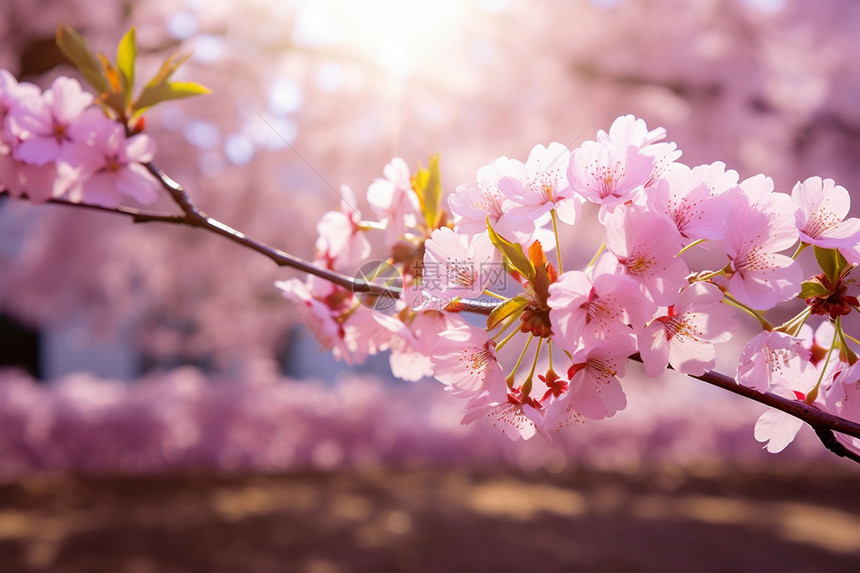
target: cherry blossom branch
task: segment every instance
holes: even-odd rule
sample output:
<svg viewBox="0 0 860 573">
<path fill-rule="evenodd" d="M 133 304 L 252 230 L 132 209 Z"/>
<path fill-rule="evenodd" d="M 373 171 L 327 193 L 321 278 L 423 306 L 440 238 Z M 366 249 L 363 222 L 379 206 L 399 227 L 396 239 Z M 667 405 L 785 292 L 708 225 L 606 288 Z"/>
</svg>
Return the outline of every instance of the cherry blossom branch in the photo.
<svg viewBox="0 0 860 573">
<path fill-rule="evenodd" d="M 134 208 L 120 206 L 111 208 L 97 205 L 75 202 L 63 199 L 58 199 L 54 198 L 47 201 L 50 204 L 62 205 L 70 207 L 124 215 L 131 217 L 134 223 L 159 222 L 177 224 L 186 224 L 186 216 L 173 214 L 163 214 L 145 211 Z"/>
<path fill-rule="evenodd" d="M 802 420 L 814 428 L 823 428 L 850 436 L 860 438 L 860 424 L 841 418 L 798 400 L 792 400 L 767 392 L 763 393 L 738 383 L 734 379 L 719 372 L 711 371 L 703 375 L 691 377 L 745 397 L 760 403 L 780 410 Z"/>
<path fill-rule="evenodd" d="M 153 164 L 149 163 L 144 166 L 155 177 L 181 210 L 183 214 L 167 214 L 150 212 L 128 207 L 112 208 L 52 198 L 49 203 L 119 214 L 130 217 L 134 223 L 157 222 L 186 225 L 209 231 L 266 256 L 281 267 L 289 267 L 321 278 L 357 293 L 369 293 L 397 297 L 401 294 L 400 288 L 377 285 L 323 268 L 258 241 L 235 229 L 207 215 L 197 207 L 181 186 Z M 839 417 L 797 400 L 792 400 L 767 392 L 761 392 L 737 383 L 735 379 L 714 370 L 698 376 L 691 377 L 794 416 L 811 426 L 825 447 L 835 454 L 860 463 L 860 457 L 848 450 L 836 440 L 833 431 L 860 439 L 860 424 Z M 467 299 L 460 299 L 448 306 L 449 310 L 489 315 L 498 302 Z M 641 358 L 637 352 L 629 358 L 642 363 Z"/>
<path fill-rule="evenodd" d="M 856 438 L 860 438 L 860 424 L 845 419 L 822 410 L 798 400 L 792 400 L 767 392 L 761 392 L 740 384 L 734 379 L 724 374 L 714 371 L 710 371 L 700 376 L 692 375 L 688 376 L 784 412 L 801 420 L 809 425 L 826 448 L 840 457 L 845 457 L 860 464 L 860 457 L 848 450 L 835 439 L 834 432 L 838 432 Z M 629 358 L 642 363 L 642 357 L 637 353 Z"/>
<path fill-rule="evenodd" d="M 784 412 L 801 420 L 811 426 L 822 443 L 827 449 L 839 456 L 860 463 L 860 457 L 848 450 L 840 443 L 836 439 L 833 432 L 837 432 L 860 439 L 860 424 L 841 418 L 798 400 L 792 400 L 767 392 L 763 393 L 737 383 L 734 379 L 718 372 L 711 371 L 703 375 L 690 377 L 697 379 Z M 635 359 L 642 360 L 636 355 Z"/>
<path fill-rule="evenodd" d="M 316 276 L 357 293 L 363 293 L 393 296 L 399 296 L 399 289 L 377 285 L 327 269 L 322 268 L 300 258 L 260 242 L 233 228 L 207 215 L 196 207 L 184 189 L 162 171 L 150 163 L 144 165 L 168 192 L 173 200 L 182 210 L 183 214 L 169 214 L 150 212 L 123 206 L 113 208 L 84 203 L 78 203 L 61 199 L 50 199 L 48 203 L 129 216 L 134 223 L 143 223 L 156 222 L 185 225 L 206 230 L 226 238 L 242 246 L 262 254 L 273 261 L 279 266 L 294 268 L 302 272 Z"/>
</svg>

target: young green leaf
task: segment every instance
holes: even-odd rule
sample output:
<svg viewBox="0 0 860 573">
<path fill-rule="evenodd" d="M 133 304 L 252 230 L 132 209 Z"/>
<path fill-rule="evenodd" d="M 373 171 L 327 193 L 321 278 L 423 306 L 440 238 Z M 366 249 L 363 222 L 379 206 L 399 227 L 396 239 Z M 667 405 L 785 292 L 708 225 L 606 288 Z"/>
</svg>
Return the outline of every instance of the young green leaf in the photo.
<svg viewBox="0 0 860 573">
<path fill-rule="evenodd" d="M 99 61 L 90 49 L 85 39 L 72 28 L 64 24 L 60 24 L 57 29 L 56 42 L 61 51 L 81 73 L 89 84 L 100 94 L 109 90 L 109 85 L 103 74 L 103 69 Z"/>
<path fill-rule="evenodd" d="M 136 51 L 135 29 L 133 26 L 123 37 L 120 42 L 118 47 L 116 60 L 121 82 L 127 105 L 131 104 L 134 83 Z"/>
<path fill-rule="evenodd" d="M 818 246 L 814 246 L 814 251 L 815 257 L 820 267 L 824 274 L 832 283 L 835 282 L 836 262 L 834 255 L 836 251 L 835 249 L 826 249 Z"/>
<path fill-rule="evenodd" d="M 487 225 L 490 240 L 502 253 L 512 266 L 530 281 L 534 278 L 535 271 L 534 267 L 519 243 L 511 242 L 495 232 L 491 225 L 488 216 L 487 221 Z"/>
<path fill-rule="evenodd" d="M 826 249 L 818 246 L 814 246 L 814 251 L 815 257 L 820 267 L 824 274 L 832 284 L 836 284 L 842 276 L 843 273 L 849 265 L 845 259 L 837 249 Z"/>
<path fill-rule="evenodd" d="M 804 281 L 802 284 L 802 289 L 798 297 L 804 300 L 819 297 L 825 297 L 831 294 L 827 288 L 820 282 L 816 280 L 811 281 Z"/>
<path fill-rule="evenodd" d="M 487 319 L 487 329 L 490 330 L 496 327 L 507 319 L 519 313 L 527 303 L 525 297 L 517 296 L 506 300 L 492 310 Z"/>
<path fill-rule="evenodd" d="M 199 84 L 192 82 L 166 82 L 151 86 L 147 85 L 134 105 L 135 113 L 139 113 L 156 104 L 165 101 L 189 97 L 211 93 L 211 90 Z"/>
<path fill-rule="evenodd" d="M 429 166 L 425 169 L 419 164 L 419 168 L 412 180 L 413 189 L 417 196 L 428 230 L 431 231 L 437 228 L 440 220 L 441 182 L 439 171 L 439 153 L 430 157 Z"/>
<path fill-rule="evenodd" d="M 199 84 L 192 82 L 172 82 L 168 80 L 179 66 L 187 60 L 190 54 L 176 55 L 167 58 L 157 74 L 148 82 L 132 107 L 134 112 L 138 114 L 148 108 L 160 102 L 210 93 L 209 89 Z"/>
</svg>

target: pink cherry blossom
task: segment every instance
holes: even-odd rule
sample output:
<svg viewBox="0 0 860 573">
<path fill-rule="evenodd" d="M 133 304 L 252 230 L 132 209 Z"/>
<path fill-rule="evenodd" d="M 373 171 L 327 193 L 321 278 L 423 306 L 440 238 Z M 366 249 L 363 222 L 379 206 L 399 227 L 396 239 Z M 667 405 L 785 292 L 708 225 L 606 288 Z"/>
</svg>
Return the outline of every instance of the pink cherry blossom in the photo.
<svg viewBox="0 0 860 573">
<path fill-rule="evenodd" d="M 525 396 L 519 388 L 515 388 L 508 391 L 505 397 L 501 402 L 493 399 L 488 393 L 481 394 L 469 402 L 462 420 L 461 424 L 469 424 L 483 417 L 489 418 L 494 426 L 499 427 L 501 432 L 512 440 L 522 439 L 526 440 L 532 438 L 543 424 L 543 409 L 540 403 L 529 396 Z"/>
<path fill-rule="evenodd" d="M 455 297 L 473 297 L 481 295 L 493 280 L 504 276 L 499 254 L 486 233 L 470 237 L 455 232 L 447 227 L 443 227 L 434 231 L 425 244 L 425 252 L 422 278 L 427 296 L 442 301 L 449 301 Z"/>
<path fill-rule="evenodd" d="M 330 349 L 335 357 L 350 365 L 364 362 L 368 356 L 388 349 L 396 338 L 405 338 L 411 343 L 412 335 L 404 324 L 395 318 L 361 305 L 350 291 L 337 287 L 325 287 L 319 282 L 292 280 L 276 282 L 275 287 L 281 289 L 283 296 L 295 304 L 305 326 L 309 329 L 320 344 Z"/>
<path fill-rule="evenodd" d="M 641 149 L 665 138 L 667 133 L 665 128 L 659 127 L 649 131 L 645 121 L 630 114 L 618 117 L 614 120 L 608 132 L 601 129 L 597 134 L 597 142 L 608 142 L 619 148 L 624 148 L 633 145 Z"/>
<path fill-rule="evenodd" d="M 796 244 L 798 236 L 795 220 L 796 207 L 788 195 L 773 192 L 773 181 L 763 176 L 756 176 L 741 183 L 742 192 L 734 194 L 725 229 L 725 246 L 733 272 L 729 285 L 732 295 L 740 301 L 756 309 L 767 310 L 779 302 L 790 299 L 799 292 L 803 273 L 798 263 L 790 257 L 779 252 Z"/>
<path fill-rule="evenodd" d="M 498 183 L 499 190 L 516 205 L 509 210 L 512 216 L 534 221 L 542 221 L 550 211 L 555 209 L 560 220 L 571 225 L 576 223 L 580 211 L 581 197 L 574 193 L 568 182 L 567 175 L 567 168 L 570 158 L 570 151 L 563 144 L 555 142 L 546 147 L 541 144 L 533 147 L 521 173 L 501 178 Z"/>
<path fill-rule="evenodd" d="M 389 349 L 395 340 L 406 340 L 406 344 L 414 344 L 413 335 L 406 326 L 397 318 L 356 303 L 352 305 L 337 317 L 341 325 L 340 335 L 353 363 L 363 363 L 369 356 L 374 355 Z"/>
<path fill-rule="evenodd" d="M 619 207 L 605 219 L 606 233 L 606 248 L 615 255 L 625 274 L 638 282 L 649 297 L 659 305 L 667 306 L 674 303 L 681 288 L 688 284 L 687 277 L 689 269 L 685 261 L 677 256 L 682 244 L 681 237 L 674 225 L 665 218 L 638 205 Z"/>
<path fill-rule="evenodd" d="M 673 163 L 683 154 L 674 142 L 665 142 L 650 145 L 639 150 L 645 155 L 653 158 L 653 166 L 648 178 L 644 186 L 646 189 L 650 189 L 666 176 L 664 175 L 678 164 Z"/>
<path fill-rule="evenodd" d="M 367 258 L 371 252 L 371 245 L 361 229 L 362 216 L 356 207 L 357 203 L 354 193 L 348 186 L 344 185 L 341 189 L 341 204 L 339 210 L 325 213 L 317 225 L 318 238 L 316 244 L 318 256 L 329 261 L 329 267 L 339 271 L 353 273 Z"/>
<path fill-rule="evenodd" d="M 433 368 L 432 357 L 435 353 L 441 332 L 461 327 L 465 324 L 458 315 L 431 310 L 416 313 L 408 327 L 411 337 L 401 337 L 392 341 L 390 360 L 392 374 L 401 379 L 409 381 L 416 381 L 422 378 L 433 376 Z"/>
<path fill-rule="evenodd" d="M 821 359 L 831 347 L 834 330 L 831 322 L 824 322 L 813 334 L 812 329 L 806 325 L 802 331 L 803 338 L 796 338 L 780 333 L 762 333 L 753 339 L 741 355 L 737 381 L 764 391 L 789 399 L 806 401 L 809 393 L 815 387 L 819 380 L 830 381 L 846 366 L 832 355 L 830 360 Z M 771 453 L 779 453 L 792 442 L 803 425 L 801 420 L 782 411 L 773 409 L 762 414 L 756 423 L 754 433 L 756 440 L 767 443 L 765 447 Z M 818 408 L 835 412 L 837 407 L 833 398 L 842 391 L 838 388 L 833 391 L 835 385 L 825 384 L 813 403 Z M 818 356 L 816 348 L 824 351 Z"/>
<path fill-rule="evenodd" d="M 659 376 L 669 363 L 676 371 L 691 375 L 701 375 L 714 368 L 716 353 L 714 344 L 727 341 L 738 326 L 731 309 L 721 303 L 724 294 L 711 283 L 696 282 L 682 291 L 676 303 L 652 321 L 639 337 L 639 351 L 644 363 L 646 374 L 653 377 Z"/>
<path fill-rule="evenodd" d="M 519 217 L 513 218 L 510 213 L 515 204 L 499 190 L 499 180 L 510 175 L 524 177 L 524 167 L 520 162 L 504 157 L 499 157 L 490 164 L 483 166 L 477 171 L 477 183 L 458 186 L 448 198 L 448 205 L 454 219 L 455 227 L 459 233 L 471 235 L 486 233 L 487 227 L 487 218 L 495 231 L 506 237 L 510 237 L 522 242 L 528 242 L 535 232 L 535 222 Z"/>
<path fill-rule="evenodd" d="M 736 192 L 738 189 L 739 175 L 737 171 L 726 168 L 726 164 L 720 160 L 709 164 L 700 165 L 692 168 L 693 173 L 702 180 L 708 188 L 711 196 L 719 196 Z"/>
<path fill-rule="evenodd" d="M 543 430 L 547 433 L 557 431 L 573 422 L 580 421 L 582 417 L 593 419 L 601 419 L 612 416 L 626 407 L 627 400 L 618 378 L 624 377 L 629 354 L 635 353 L 635 342 L 632 336 L 621 336 L 609 341 L 605 341 L 584 347 L 572 355 L 572 365 L 568 368 L 569 390 L 548 406 L 544 418 Z"/>
<path fill-rule="evenodd" d="M 827 410 L 852 421 L 860 421 L 860 362 L 849 366 L 845 365 L 835 376 L 831 385 L 827 388 L 825 400 Z M 854 453 L 860 455 L 860 439 L 844 435 L 838 432 L 834 432 L 837 440 Z"/>
<path fill-rule="evenodd" d="M 754 436 L 757 441 L 766 443 L 765 449 L 771 453 L 779 453 L 792 442 L 803 425 L 803 421 L 781 410 L 769 409 L 758 418 L 754 430 Z M 832 366 L 823 375 L 820 369 L 809 365 L 801 371 L 801 375 L 792 377 L 782 377 L 771 386 L 768 391 L 781 397 L 796 400 L 805 400 L 808 394 L 815 386 L 820 376 L 832 379 L 833 375 Z M 814 403 L 818 407 L 826 409 L 823 393 L 819 393 Z M 820 367 L 824 368 L 823 362 Z"/>
<path fill-rule="evenodd" d="M 550 319 L 556 336 L 552 339 L 563 348 L 573 353 L 583 343 L 625 337 L 641 330 L 652 317 L 657 308 L 641 291 L 637 282 L 631 278 L 614 272 L 617 263 L 611 254 L 602 256 L 590 274 L 576 270 L 563 273 L 556 282 L 549 287 Z"/>
<path fill-rule="evenodd" d="M 495 343 L 484 330 L 467 324 L 441 332 L 432 357 L 434 377 L 445 385 L 454 396 L 468 398 L 481 394 L 487 394 L 489 398 L 501 402 L 506 395 L 508 390 L 503 372 L 496 357 Z"/>
<path fill-rule="evenodd" d="M 38 86 L 25 82 L 20 83 L 6 70 L 0 70 L 0 192 L 6 191 L 13 197 L 26 197 L 32 202 L 41 203 L 62 192 L 56 181 L 57 173 L 55 165 L 51 163 L 40 166 L 29 164 L 17 158 L 17 150 L 25 134 L 18 129 L 17 133 L 11 130 L 11 113 L 18 110 L 27 102 L 33 101 L 32 105 L 38 105 L 42 96 Z"/>
<path fill-rule="evenodd" d="M 27 82 L 23 82 L 19 83 L 16 79 L 8 70 L 0 69 L 0 143 L 8 143 L 12 140 L 17 140 L 17 137 L 9 133 L 7 120 L 12 109 L 21 105 L 21 103 L 29 99 L 39 100 L 41 96 L 41 92 L 38 87 Z"/>
<path fill-rule="evenodd" d="M 575 191 L 585 199 L 601 206 L 601 216 L 621 204 L 634 199 L 636 193 L 642 189 L 649 180 L 654 164 L 653 158 L 641 152 L 637 146 L 617 147 L 607 142 L 587 141 L 580 147 L 573 151 L 567 174 L 568 180 Z"/>
<path fill-rule="evenodd" d="M 814 364 L 823 359 L 826 352 L 830 350 L 834 340 L 836 332 L 834 324 L 830 320 L 825 320 L 817 327 L 811 335 L 803 339 L 809 341 L 807 347 L 812 354 L 811 360 Z M 801 331 L 802 338 L 805 331 Z M 810 326 L 809 330 L 812 330 Z"/>
<path fill-rule="evenodd" d="M 804 423 L 802 420 L 780 410 L 770 409 L 761 415 L 756 422 L 754 429 L 754 436 L 757 441 L 766 443 L 765 448 L 769 453 L 779 453 L 793 441 Z M 787 398 L 796 398 L 792 392 L 774 392 Z"/>
<path fill-rule="evenodd" d="M 76 123 L 69 126 L 69 134 L 73 141 L 65 147 L 58 161 L 58 170 L 64 182 L 64 189 L 70 200 L 77 202 L 84 202 L 113 208 L 120 204 L 123 194 L 143 204 L 151 203 L 157 199 L 160 187 L 157 181 L 142 164 L 151 161 L 155 152 L 155 143 L 146 135 L 140 134 L 127 138 L 122 126 L 104 117 L 100 111 L 93 109 L 92 113 L 88 112 Z"/>
<path fill-rule="evenodd" d="M 850 195 L 844 187 L 838 185 L 831 179 L 822 179 L 818 177 L 811 177 L 802 182 L 798 182 L 793 189 L 791 196 L 799 208 L 797 215 L 797 223 L 801 240 L 807 243 L 825 248 L 838 248 L 852 264 L 860 263 L 860 246 L 860 218 L 846 218 L 850 208 Z"/>
<path fill-rule="evenodd" d="M 613 122 L 608 133 L 602 130 L 597 133 L 597 142 L 607 142 L 619 149 L 625 149 L 629 146 L 636 146 L 645 155 L 653 158 L 653 165 L 650 173 L 643 187 L 649 188 L 662 179 L 667 170 L 682 154 L 675 143 L 671 142 L 656 143 L 666 137 L 666 130 L 662 127 L 649 131 L 644 120 L 628 115 L 617 117 Z"/>
<path fill-rule="evenodd" d="M 777 385 L 790 387 L 792 378 L 800 378 L 809 366 L 810 352 L 804 346 L 803 340 L 778 331 L 763 331 L 748 342 L 739 358 L 736 378 L 739 384 L 764 392 Z"/>
<path fill-rule="evenodd" d="M 343 338 L 343 331 L 337 318 L 344 303 L 336 299 L 347 297 L 347 293 L 343 291 L 343 297 L 331 296 L 325 300 L 318 298 L 316 294 L 308 288 L 306 283 L 298 279 L 289 280 L 276 282 L 275 286 L 281 290 L 283 296 L 294 303 L 303 323 L 310 331 L 318 342 L 323 346 L 330 349 L 336 357 L 341 358 L 348 364 L 353 364 L 352 355 Z M 333 311 L 333 305 L 338 309 Z"/>
<path fill-rule="evenodd" d="M 647 203 L 649 208 L 657 212 L 666 214 L 674 223 L 686 242 L 702 239 L 719 240 L 723 238 L 725 222 L 730 203 L 726 194 L 712 194 L 710 187 L 700 176 L 701 172 L 697 172 L 685 166 L 677 164 L 648 192 Z"/>
<path fill-rule="evenodd" d="M 16 160 L 12 155 L 0 153 L 0 192 L 7 191 L 11 196 L 19 198 L 26 196 L 32 203 L 41 203 L 50 199 L 54 196 L 58 196 L 62 193 L 57 177 L 57 170 L 54 164 L 35 165 Z"/>
<path fill-rule="evenodd" d="M 72 126 L 93 102 L 93 95 L 83 91 L 77 80 L 62 75 L 54 80 L 50 88 L 43 93 L 41 98 L 32 97 L 23 99 L 9 114 L 10 131 L 22 140 L 15 150 L 15 155 L 18 159 L 32 164 L 43 165 L 58 159 L 63 148 L 75 140 Z"/>
<path fill-rule="evenodd" d="M 385 226 L 386 239 L 390 245 L 394 243 L 403 235 L 405 228 L 414 227 L 417 223 L 417 215 L 420 210 L 417 196 L 412 188 L 409 169 L 405 161 L 400 158 L 394 158 L 383 170 L 385 178 L 376 180 L 367 189 L 367 201 Z"/>
</svg>

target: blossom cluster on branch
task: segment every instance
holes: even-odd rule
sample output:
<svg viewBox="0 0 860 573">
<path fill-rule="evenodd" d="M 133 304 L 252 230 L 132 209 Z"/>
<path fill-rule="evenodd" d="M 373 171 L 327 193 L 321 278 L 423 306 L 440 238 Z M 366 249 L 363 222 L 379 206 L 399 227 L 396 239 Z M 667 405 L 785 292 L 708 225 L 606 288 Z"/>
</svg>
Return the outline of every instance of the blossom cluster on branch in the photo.
<svg viewBox="0 0 860 573">
<path fill-rule="evenodd" d="M 381 351 L 390 350 L 392 373 L 409 381 L 433 375 L 455 396 L 466 400 L 464 423 L 488 417 L 510 437 L 551 436 L 573 422 L 610 417 L 627 405 L 621 382 L 631 358 L 640 359 L 648 376 L 659 376 L 669 368 L 691 376 L 704 376 L 715 366 L 718 345 L 739 334 L 739 316 L 753 318 L 762 330 L 745 345 L 736 374 L 738 383 L 757 391 L 791 399 L 849 421 L 860 421 L 860 372 L 844 318 L 860 310 L 852 272 L 860 262 L 860 219 L 847 219 L 850 194 L 830 179 L 810 177 L 784 194 L 763 174 L 743 180 L 722 162 L 690 167 L 678 161 L 682 153 L 661 128 L 649 130 L 643 120 L 627 115 L 573 150 L 559 142 L 534 147 L 525 162 L 501 156 L 479 170 L 474 183 L 460 186 L 444 200 L 437 156 L 413 172 L 402 159 L 394 159 L 366 192 L 375 221 L 363 216 L 351 188 L 341 188 L 341 207 L 322 216 L 313 265 L 273 251 L 199 212 L 182 189 L 150 164 L 154 148 L 143 130 L 142 112 L 154 103 L 204 92 L 200 86 L 167 81 L 182 59 L 169 59 L 137 99 L 133 98 L 134 36 L 124 37 L 115 66 L 91 56 L 81 38 L 60 27 L 60 46 L 99 93 L 97 99 L 83 92 L 76 80 L 60 77 L 44 93 L 3 71 L 0 98 L 3 123 L 1 180 L 5 192 L 37 202 L 51 200 L 131 214 L 138 222 L 159 221 L 203 227 L 310 274 L 307 279 L 277 282 L 285 297 L 295 302 L 318 339 L 349 364 Z M 565 228 L 598 229 L 604 241 L 588 265 L 564 271 Z M 792 441 L 801 424 L 783 411 L 763 414 L 754 435 L 775 453 Z M 159 186 L 165 188 L 184 214 L 160 216 L 119 207 L 125 196 L 144 204 L 155 200 Z M 764 313 L 791 300 L 804 303 L 792 318 L 775 327 Z M 819 269 L 809 277 L 800 263 L 801 254 L 810 246 Z M 860 435 L 838 436 L 849 452 L 860 455 Z M 380 233 L 387 251 L 374 257 L 367 234 Z M 463 317 L 470 309 L 489 316 L 483 328 Z"/>
<path fill-rule="evenodd" d="M 792 398 L 848 418 L 860 390 L 842 318 L 858 309 L 851 272 L 860 261 L 860 219 L 846 219 L 850 200 L 846 189 L 815 176 L 797 184 L 790 194 L 775 191 L 771 180 L 761 174 L 743 181 L 722 163 L 690 167 L 680 163 L 676 144 L 664 142 L 665 129 L 648 130 L 643 120 L 625 115 L 571 152 L 561 143 L 535 146 L 525 162 L 501 156 L 478 171 L 475 183 L 458 187 L 447 199 L 450 214 L 442 210 L 434 161 L 410 176 L 404 161 L 395 159 L 368 189 L 368 200 L 379 222 L 369 222 L 358 212 L 351 190 L 344 189 L 342 207 L 325 215 L 319 226 L 317 265 L 340 273 L 366 267 L 370 252 L 367 234 L 384 230 L 390 252 L 377 264 L 376 273 L 402 278 L 402 296 L 395 301 L 371 299 L 315 278 L 278 283 L 286 296 L 308 310 L 307 320 L 321 341 L 349 363 L 390 348 L 392 372 L 409 381 L 433 375 L 456 396 L 467 400 L 464 422 L 488 416 L 509 436 L 527 438 L 537 433 L 547 438 L 571 423 L 611 416 L 627 405 L 621 382 L 630 356 L 638 354 L 649 377 L 659 376 L 668 368 L 697 377 L 714 368 L 718 345 L 741 333 L 736 312 L 755 319 L 763 328 L 746 346 L 737 370 L 738 382 L 758 390 Z M 605 242 L 585 268 L 564 271 L 559 227 L 582 225 L 586 216 L 598 221 Z M 761 417 L 754 435 L 772 451 L 782 451 L 799 429 L 801 421 L 776 410 Z M 804 303 L 796 316 L 779 326 L 770 325 L 763 312 L 799 296 Z M 460 316 L 465 301 L 492 306 L 485 328 L 476 327 Z M 821 273 L 807 278 L 798 259 L 807 246 L 813 246 Z M 815 337 L 809 324 L 812 316 L 823 317 Z M 702 268 L 700 250 L 718 266 Z M 507 363 L 500 354 L 515 349 Z"/>
</svg>

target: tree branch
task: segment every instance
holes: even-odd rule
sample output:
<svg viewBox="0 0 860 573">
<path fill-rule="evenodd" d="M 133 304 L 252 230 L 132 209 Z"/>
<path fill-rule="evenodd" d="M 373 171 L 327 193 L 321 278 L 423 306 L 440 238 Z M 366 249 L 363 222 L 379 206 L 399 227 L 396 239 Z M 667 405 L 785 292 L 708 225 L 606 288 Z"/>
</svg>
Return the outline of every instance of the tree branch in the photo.
<svg viewBox="0 0 860 573">
<path fill-rule="evenodd" d="M 135 223 L 157 222 L 188 225 L 209 231 L 266 256 L 280 266 L 293 268 L 326 280 L 357 293 L 366 293 L 398 297 L 403 292 L 400 288 L 377 285 L 318 266 L 258 241 L 200 211 L 180 185 L 152 164 L 148 162 L 145 166 L 182 210 L 182 214 L 163 214 L 126 207 L 111 208 L 52 198 L 49 203 L 119 214 L 130 217 Z M 761 392 L 739 384 L 734 379 L 719 372 L 711 371 L 699 376 L 691 377 L 784 412 L 801 420 L 812 427 L 823 444 L 833 453 L 860 463 L 860 457 L 848 450 L 835 439 L 834 432 L 860 439 L 860 424 L 845 419 L 798 400 L 792 400 L 766 392 Z M 448 306 L 450 310 L 488 315 L 498 302 L 469 299 L 460 299 Z M 633 355 L 629 359 L 642 362 L 638 353 Z"/>
<path fill-rule="evenodd" d="M 718 372 L 711 371 L 701 376 L 690 376 L 697 379 L 782 411 L 795 417 L 805 422 L 817 430 L 820 428 L 841 433 L 856 438 L 860 438 L 860 424 L 836 416 L 799 400 L 792 400 L 767 392 L 763 393 L 737 383 L 734 379 Z"/>
<path fill-rule="evenodd" d="M 182 215 L 154 213 L 132 208 L 120 206 L 114 208 L 97 205 L 73 202 L 63 199 L 50 199 L 46 202 L 50 204 L 62 205 L 75 208 L 79 208 L 129 216 L 134 223 L 159 222 L 177 224 L 187 224 L 186 217 Z"/>
<path fill-rule="evenodd" d="M 48 203 L 129 216 L 134 223 L 158 222 L 191 226 L 209 231 L 264 255 L 281 267 L 291 267 L 305 273 L 317 276 L 356 293 L 399 296 L 401 289 L 377 285 L 327 269 L 322 268 L 300 258 L 260 242 L 229 226 L 207 215 L 196 207 L 182 188 L 159 170 L 148 164 L 147 168 L 157 177 L 183 211 L 183 215 L 157 213 L 126 207 L 111 208 L 90 204 L 73 202 L 61 199 L 50 199 Z"/>
</svg>

